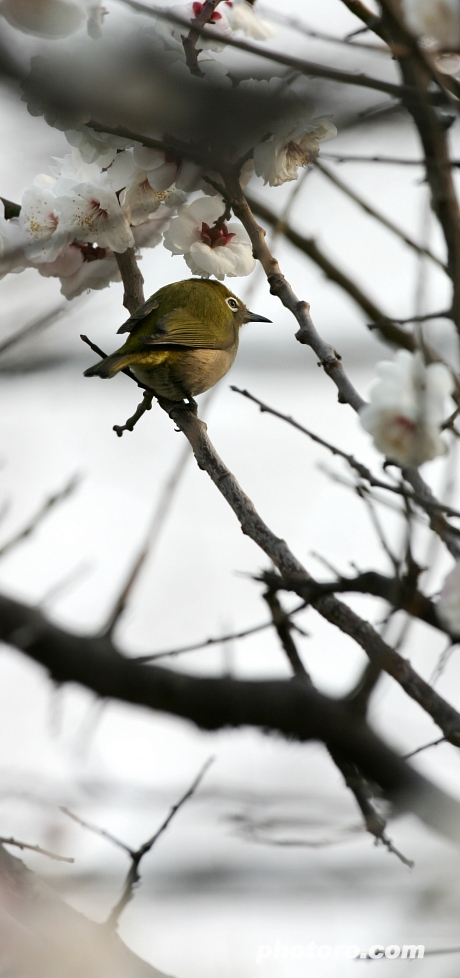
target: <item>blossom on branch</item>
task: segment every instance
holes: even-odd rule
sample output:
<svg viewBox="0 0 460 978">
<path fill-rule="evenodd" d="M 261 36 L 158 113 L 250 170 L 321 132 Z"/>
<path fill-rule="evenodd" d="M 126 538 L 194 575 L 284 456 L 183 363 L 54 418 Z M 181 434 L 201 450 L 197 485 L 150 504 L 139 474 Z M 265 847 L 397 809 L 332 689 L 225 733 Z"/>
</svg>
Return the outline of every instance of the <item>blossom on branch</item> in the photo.
<svg viewBox="0 0 460 978">
<path fill-rule="evenodd" d="M 442 364 L 425 365 L 420 351 L 413 354 L 405 350 L 399 350 L 392 362 L 384 361 L 377 364 L 376 372 L 379 378 L 372 390 L 370 401 L 360 412 L 361 425 L 372 435 L 376 448 L 390 460 L 404 467 L 416 467 L 446 452 L 447 446 L 441 435 L 441 425 L 445 415 L 445 401 L 454 388 L 452 377 L 448 369 Z"/>
<path fill-rule="evenodd" d="M 325 118 L 309 120 L 314 110 L 312 106 L 303 106 L 297 118 L 282 119 L 276 123 L 270 136 L 258 144 L 254 150 L 254 162 L 256 174 L 264 178 L 264 183 L 273 187 L 298 178 L 298 169 L 315 160 L 319 152 L 319 142 L 333 138 L 338 132 L 331 120 Z"/>
<path fill-rule="evenodd" d="M 88 164 L 98 163 L 100 167 L 109 166 L 115 159 L 119 150 L 134 146 L 132 140 L 102 132 L 97 132 L 90 127 L 84 124 L 77 130 L 66 130 L 64 135 L 71 146 L 77 148 L 83 161 Z"/>
<path fill-rule="evenodd" d="M 255 263 L 249 238 L 244 228 L 238 223 L 227 224 L 222 220 L 225 210 L 223 201 L 219 198 L 201 197 L 189 205 L 185 204 L 179 208 L 177 217 L 172 219 L 169 228 L 164 236 L 164 246 L 175 255 L 182 254 L 192 273 L 206 277 L 212 275 L 221 280 L 226 276 L 233 277 L 246 276 L 253 270 Z"/>
<path fill-rule="evenodd" d="M 441 623 L 451 634 L 460 636 L 460 562 L 457 562 L 455 566 L 445 578 L 440 594 L 436 609 L 438 617 Z"/>
<path fill-rule="evenodd" d="M 121 282 L 121 275 L 113 255 L 108 249 L 106 257 L 91 261 L 83 261 L 79 268 L 74 274 L 60 278 L 61 284 L 61 295 L 70 300 L 89 290 L 103 290 L 113 282 Z"/>
<path fill-rule="evenodd" d="M 224 4 L 228 21 L 233 31 L 241 30 L 245 35 L 256 40 L 264 41 L 275 36 L 276 31 L 273 25 L 268 21 L 260 17 L 256 14 L 253 6 L 245 0 L 224 0 Z"/>
<path fill-rule="evenodd" d="M 58 211 L 58 201 L 52 190 L 39 185 L 33 185 L 25 189 L 22 197 L 19 224 L 22 232 L 24 250 L 27 258 L 35 262 L 51 262 L 55 259 L 72 237 L 70 230 L 62 225 Z M 49 178 L 51 184 L 55 182 Z"/>
<path fill-rule="evenodd" d="M 460 5 L 459 0 L 403 0 L 403 8 L 407 23 L 414 34 L 436 41 L 440 46 L 449 50 L 454 50 L 460 46 Z"/>
<path fill-rule="evenodd" d="M 117 252 L 123 252 L 134 245 L 134 237 L 114 191 L 91 183 L 82 183 L 75 186 L 72 193 L 58 198 L 59 219 L 60 225 L 74 239 L 85 242 L 95 242 L 101 247 L 108 247 Z"/>
<path fill-rule="evenodd" d="M 174 209 L 185 202 L 185 195 L 173 187 L 162 191 L 157 191 L 152 188 L 146 171 L 139 170 L 132 184 L 120 194 L 120 200 L 122 211 L 128 223 L 133 226 L 141 225 L 164 204 L 167 208 Z"/>
<path fill-rule="evenodd" d="M 219 9 L 215 9 L 209 22 L 204 25 L 207 31 L 212 36 L 208 37 L 200 36 L 199 41 L 199 48 L 203 50 L 208 49 L 218 52 L 223 50 L 222 39 L 232 36 L 232 29 L 227 18 L 225 3 L 220 3 Z M 182 46 L 182 37 L 187 31 L 187 25 L 183 26 L 161 19 L 156 22 L 156 27 L 161 33 L 165 40 L 171 42 L 171 40 Z M 170 13 L 184 21 L 189 21 L 191 29 L 193 26 L 193 22 L 202 11 L 204 4 L 199 2 L 175 5 L 170 8 Z"/>
</svg>

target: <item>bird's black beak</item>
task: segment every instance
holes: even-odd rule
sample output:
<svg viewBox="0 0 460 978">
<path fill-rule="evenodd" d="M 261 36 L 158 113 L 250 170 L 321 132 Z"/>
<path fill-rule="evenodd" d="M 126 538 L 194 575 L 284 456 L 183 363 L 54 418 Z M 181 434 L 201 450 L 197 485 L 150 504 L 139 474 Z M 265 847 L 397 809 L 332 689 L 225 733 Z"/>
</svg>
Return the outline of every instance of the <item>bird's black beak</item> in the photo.
<svg viewBox="0 0 460 978">
<path fill-rule="evenodd" d="M 244 317 L 244 323 L 253 322 L 261 322 L 272 323 L 272 321 L 267 318 L 247 310 Z"/>
</svg>

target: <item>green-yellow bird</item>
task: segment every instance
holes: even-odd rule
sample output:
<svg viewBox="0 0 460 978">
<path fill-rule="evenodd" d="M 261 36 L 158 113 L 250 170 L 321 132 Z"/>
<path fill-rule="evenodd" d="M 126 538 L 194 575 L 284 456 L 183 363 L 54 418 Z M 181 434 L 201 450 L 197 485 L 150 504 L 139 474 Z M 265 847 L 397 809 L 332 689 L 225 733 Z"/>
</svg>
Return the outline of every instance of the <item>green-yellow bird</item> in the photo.
<svg viewBox="0 0 460 978">
<path fill-rule="evenodd" d="M 111 377 L 128 366 L 136 379 L 154 391 L 157 396 L 176 401 L 190 399 L 210 388 L 227 373 L 235 358 L 238 348 L 240 326 L 248 322 L 272 322 L 264 317 L 250 312 L 242 301 L 217 280 L 190 279 L 165 286 L 149 298 L 119 329 L 118 333 L 129 332 L 130 336 L 121 348 L 85 371 L 85 376 Z"/>
</svg>

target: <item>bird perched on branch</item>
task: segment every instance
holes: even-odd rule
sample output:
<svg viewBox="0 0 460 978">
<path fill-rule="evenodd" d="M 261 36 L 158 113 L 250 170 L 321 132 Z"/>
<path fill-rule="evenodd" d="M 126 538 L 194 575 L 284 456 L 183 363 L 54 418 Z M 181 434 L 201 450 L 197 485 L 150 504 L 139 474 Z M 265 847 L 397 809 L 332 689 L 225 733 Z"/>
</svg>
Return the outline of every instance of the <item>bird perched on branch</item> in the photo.
<svg viewBox="0 0 460 978">
<path fill-rule="evenodd" d="M 213 280 L 190 279 L 165 286 L 149 298 L 119 329 L 118 333 L 129 332 L 130 336 L 122 347 L 84 372 L 85 376 L 113 377 L 116 373 L 128 367 L 136 379 L 153 391 L 157 396 L 176 401 L 188 399 L 206 391 L 225 375 L 234 361 L 238 348 L 240 326 L 248 322 L 272 322 L 266 318 L 249 311 L 243 302 L 221 283 Z"/>
</svg>

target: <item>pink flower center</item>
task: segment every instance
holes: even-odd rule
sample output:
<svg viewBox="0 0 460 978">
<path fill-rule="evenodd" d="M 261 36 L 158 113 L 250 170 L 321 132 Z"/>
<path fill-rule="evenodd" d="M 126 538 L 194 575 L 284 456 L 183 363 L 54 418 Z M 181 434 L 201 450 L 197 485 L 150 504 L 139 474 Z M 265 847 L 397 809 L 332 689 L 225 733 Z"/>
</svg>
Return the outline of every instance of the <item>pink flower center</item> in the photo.
<svg viewBox="0 0 460 978">
<path fill-rule="evenodd" d="M 203 9 L 204 4 L 200 2 L 194 2 L 192 5 L 193 13 L 195 18 L 199 16 Z M 222 16 L 218 11 L 214 11 L 211 17 L 211 22 L 216 22 L 222 18 Z"/>
<path fill-rule="evenodd" d="M 99 217 L 101 217 L 106 220 L 108 216 L 108 211 L 102 208 L 99 201 L 95 200 L 96 199 L 92 199 L 88 202 L 93 210 L 97 211 Z"/>
<path fill-rule="evenodd" d="M 415 422 L 403 415 L 399 415 L 395 417 L 395 423 L 407 432 L 412 433 L 417 430 L 417 426 Z"/>
<path fill-rule="evenodd" d="M 235 235 L 235 233 L 228 232 L 226 224 L 215 225 L 211 227 L 207 224 L 204 221 L 201 226 L 201 240 L 211 248 L 227 245 Z"/>
</svg>

